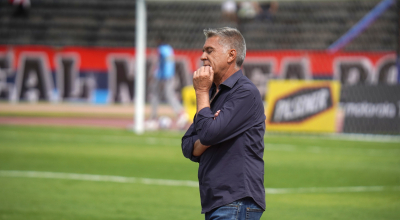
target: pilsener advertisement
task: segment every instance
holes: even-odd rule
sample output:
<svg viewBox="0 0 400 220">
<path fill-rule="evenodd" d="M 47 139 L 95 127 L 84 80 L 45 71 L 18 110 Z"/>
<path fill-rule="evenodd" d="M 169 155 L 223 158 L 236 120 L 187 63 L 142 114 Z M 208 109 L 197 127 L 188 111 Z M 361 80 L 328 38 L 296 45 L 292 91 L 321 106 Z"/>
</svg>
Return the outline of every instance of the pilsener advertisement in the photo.
<svg viewBox="0 0 400 220">
<path fill-rule="evenodd" d="M 336 122 L 340 91 L 340 83 L 335 81 L 281 81 L 271 80 L 268 85 L 268 94 L 266 100 L 266 114 L 267 118 L 266 123 L 266 127 L 267 131 L 286 131 L 309 132 L 336 132 Z"/>
</svg>

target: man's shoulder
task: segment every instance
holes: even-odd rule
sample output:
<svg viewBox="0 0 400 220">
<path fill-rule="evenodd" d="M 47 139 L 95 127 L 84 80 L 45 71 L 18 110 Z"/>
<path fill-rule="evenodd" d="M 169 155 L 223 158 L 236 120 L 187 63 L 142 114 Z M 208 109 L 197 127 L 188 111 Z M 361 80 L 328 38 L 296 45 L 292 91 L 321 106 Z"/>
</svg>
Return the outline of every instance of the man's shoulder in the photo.
<svg viewBox="0 0 400 220">
<path fill-rule="evenodd" d="M 258 88 L 257 88 L 253 82 L 244 75 L 242 75 L 238 80 L 236 86 L 241 88 L 243 90 L 248 90 L 255 94 L 259 94 L 257 95 L 260 96 Z"/>
</svg>

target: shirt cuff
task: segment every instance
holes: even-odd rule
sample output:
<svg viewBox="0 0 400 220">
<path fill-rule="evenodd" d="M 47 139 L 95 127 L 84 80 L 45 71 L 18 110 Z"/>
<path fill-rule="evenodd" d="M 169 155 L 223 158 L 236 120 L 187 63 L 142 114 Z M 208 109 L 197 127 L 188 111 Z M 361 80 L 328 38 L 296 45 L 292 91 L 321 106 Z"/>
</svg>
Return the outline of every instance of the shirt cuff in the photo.
<svg viewBox="0 0 400 220">
<path fill-rule="evenodd" d="M 194 156 L 193 153 L 194 147 L 194 143 L 200 138 L 196 135 L 192 136 L 192 150 L 190 160 L 194 162 L 199 162 L 200 160 L 200 156 Z"/>
</svg>

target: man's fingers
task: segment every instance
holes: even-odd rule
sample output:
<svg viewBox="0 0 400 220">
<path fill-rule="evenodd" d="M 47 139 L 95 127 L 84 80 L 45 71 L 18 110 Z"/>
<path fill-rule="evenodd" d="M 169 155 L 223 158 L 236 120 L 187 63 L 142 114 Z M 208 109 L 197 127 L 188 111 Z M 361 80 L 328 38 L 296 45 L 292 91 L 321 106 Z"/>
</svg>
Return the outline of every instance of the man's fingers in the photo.
<svg viewBox="0 0 400 220">
<path fill-rule="evenodd" d="M 206 75 L 209 76 L 209 75 L 213 75 L 214 71 L 213 72 L 212 67 L 208 66 L 204 66 L 200 67 L 197 71 L 195 71 L 193 75 L 194 77 L 196 76 L 198 77 Z"/>
<path fill-rule="evenodd" d="M 207 75 L 210 71 L 210 67 L 209 66 L 205 66 L 204 70 L 206 74 L 207 72 Z"/>
<path fill-rule="evenodd" d="M 199 75 L 204 76 L 208 76 L 209 72 L 209 66 L 203 66 L 200 68 L 200 72 Z"/>
<path fill-rule="evenodd" d="M 205 67 L 203 66 L 201 67 L 199 73 L 200 71 L 200 74 L 204 72 L 205 71 Z"/>
<path fill-rule="evenodd" d="M 217 118 L 220 113 L 220 110 L 218 110 L 214 115 L 214 121 L 216 118 L 216 116 Z"/>
<path fill-rule="evenodd" d="M 203 66 L 201 67 L 193 73 L 193 85 L 195 90 L 198 91 L 209 91 L 213 81 L 213 75 L 211 72 L 211 67 L 209 66 Z"/>
</svg>

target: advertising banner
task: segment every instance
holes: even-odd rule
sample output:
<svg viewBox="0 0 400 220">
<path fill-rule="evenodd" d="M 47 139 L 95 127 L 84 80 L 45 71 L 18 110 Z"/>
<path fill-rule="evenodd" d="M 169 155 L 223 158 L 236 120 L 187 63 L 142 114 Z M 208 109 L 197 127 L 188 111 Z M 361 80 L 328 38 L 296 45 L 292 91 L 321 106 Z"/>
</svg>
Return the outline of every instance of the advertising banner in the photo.
<svg viewBox="0 0 400 220">
<path fill-rule="evenodd" d="M 132 103 L 134 99 L 135 65 L 135 48 L 81 47 L 19 46 L 12 46 L 0 45 L 0 100 L 35 102 L 39 101 L 60 102 L 80 102 L 106 104 L 111 103 Z M 333 54 L 323 51 L 279 50 L 275 51 L 247 51 L 246 58 L 242 67 L 244 74 L 255 83 L 263 98 L 268 94 L 268 80 L 279 79 L 318 80 L 335 80 L 340 82 L 344 85 L 351 85 L 398 84 L 397 77 L 396 57 L 394 52 L 340 52 Z M 198 50 L 175 50 L 176 74 L 174 79 L 176 96 L 182 98 L 181 92 L 184 87 L 192 84 L 192 73 L 203 64 L 200 59 L 202 52 L 200 47 Z M 157 68 L 158 57 L 156 48 L 148 48 L 146 62 L 146 101 L 150 96 L 149 88 L 152 83 L 154 73 Z"/>
<path fill-rule="evenodd" d="M 308 132 L 336 132 L 336 120 L 340 91 L 340 83 L 335 81 L 315 81 L 287 80 L 283 81 L 271 80 L 268 85 L 269 90 L 266 102 L 266 127 L 267 131 L 285 131 Z"/>
<path fill-rule="evenodd" d="M 344 121 L 343 132 L 348 133 L 362 133 L 385 134 L 400 134 L 400 85 L 377 85 L 373 86 L 343 86 L 341 92 L 341 108 L 345 116 Z"/>
</svg>

